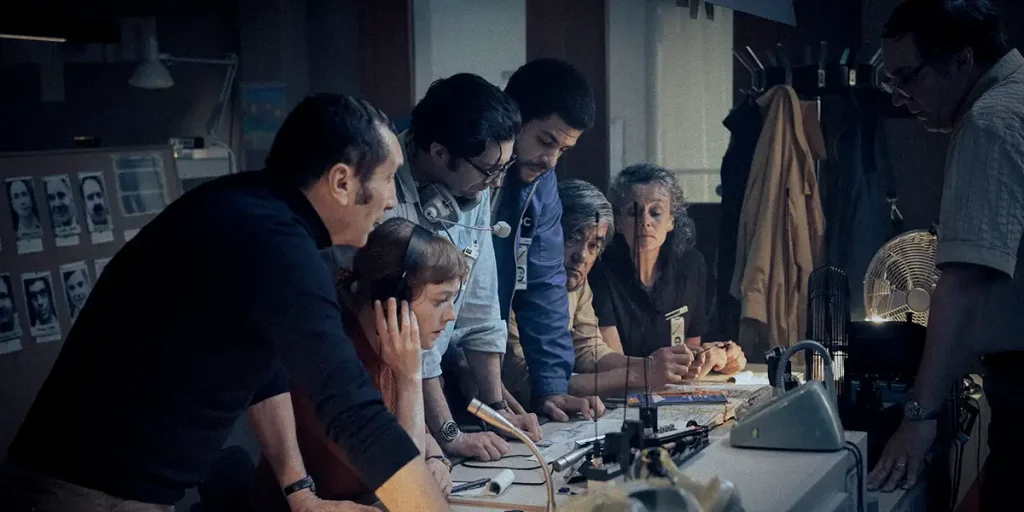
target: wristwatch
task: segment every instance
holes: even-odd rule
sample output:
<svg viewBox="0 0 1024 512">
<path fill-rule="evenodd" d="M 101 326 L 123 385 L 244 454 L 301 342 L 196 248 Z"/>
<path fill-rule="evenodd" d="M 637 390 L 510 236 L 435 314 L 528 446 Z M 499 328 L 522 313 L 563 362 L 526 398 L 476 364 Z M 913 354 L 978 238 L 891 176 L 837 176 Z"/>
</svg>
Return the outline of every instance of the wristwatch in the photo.
<svg viewBox="0 0 1024 512">
<path fill-rule="evenodd" d="M 301 479 L 283 488 L 282 491 L 285 497 L 287 497 L 292 494 L 307 488 L 314 494 L 316 493 L 315 485 L 313 479 L 307 475 Z"/>
<path fill-rule="evenodd" d="M 452 421 L 446 421 L 437 433 L 438 440 L 443 443 L 450 443 L 456 440 L 460 436 L 461 432 L 456 422 Z"/>
<path fill-rule="evenodd" d="M 488 404 L 490 408 L 497 412 L 501 412 L 509 408 L 506 400 L 503 399 L 496 402 Z"/>
<path fill-rule="evenodd" d="M 911 421 L 919 421 L 934 420 L 939 417 L 939 410 L 927 410 L 918 402 L 912 399 L 907 401 L 904 405 L 904 414 L 905 418 Z"/>
</svg>

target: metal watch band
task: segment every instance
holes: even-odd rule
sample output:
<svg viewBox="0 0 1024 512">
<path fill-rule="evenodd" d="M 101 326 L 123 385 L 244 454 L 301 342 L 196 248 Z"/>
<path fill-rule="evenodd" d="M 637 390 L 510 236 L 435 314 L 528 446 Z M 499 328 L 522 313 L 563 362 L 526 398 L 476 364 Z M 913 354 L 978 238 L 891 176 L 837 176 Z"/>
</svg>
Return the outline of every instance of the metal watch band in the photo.
<svg viewBox="0 0 1024 512">
<path fill-rule="evenodd" d="M 315 494 L 315 485 L 313 479 L 307 475 L 301 479 L 283 488 L 282 491 L 285 497 L 286 497 L 294 493 L 308 488 L 311 492 Z"/>
<path fill-rule="evenodd" d="M 456 422 L 452 421 L 447 421 L 442 426 L 437 435 L 440 441 L 444 443 L 450 443 L 456 440 L 460 436 L 461 432 Z"/>
<path fill-rule="evenodd" d="M 904 416 L 911 421 L 924 421 L 937 419 L 940 414 L 940 410 L 926 410 L 920 403 L 915 400 L 910 400 L 904 404 Z"/>
</svg>

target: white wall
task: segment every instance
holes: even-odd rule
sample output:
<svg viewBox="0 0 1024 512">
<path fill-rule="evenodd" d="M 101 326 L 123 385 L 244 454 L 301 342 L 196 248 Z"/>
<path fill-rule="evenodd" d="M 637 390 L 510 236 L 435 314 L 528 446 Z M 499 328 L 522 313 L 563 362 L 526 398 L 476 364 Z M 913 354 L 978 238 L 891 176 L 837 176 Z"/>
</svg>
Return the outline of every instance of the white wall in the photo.
<svg viewBox="0 0 1024 512">
<path fill-rule="evenodd" d="M 461 72 L 472 72 L 503 88 L 509 75 L 526 61 L 526 23 L 525 0 L 415 0 L 414 5 L 414 57 L 415 89 L 417 101 L 424 95 L 431 82 Z"/>
<path fill-rule="evenodd" d="M 707 20 L 702 13 L 699 19 L 691 19 L 688 9 L 677 7 L 674 0 L 609 0 L 609 112 L 611 139 L 611 172 L 613 176 L 625 166 L 641 162 L 654 163 L 677 171 L 688 200 L 692 202 L 720 202 L 714 190 L 718 184 L 721 160 L 728 145 L 729 132 L 721 125 L 732 104 L 732 54 L 733 24 L 732 11 L 715 6 L 715 20 Z"/>
<path fill-rule="evenodd" d="M 648 27 L 646 0 L 609 0 L 608 53 L 609 85 L 610 159 L 610 170 L 613 177 L 626 166 L 649 161 L 648 152 L 648 120 L 649 102 Z"/>
</svg>

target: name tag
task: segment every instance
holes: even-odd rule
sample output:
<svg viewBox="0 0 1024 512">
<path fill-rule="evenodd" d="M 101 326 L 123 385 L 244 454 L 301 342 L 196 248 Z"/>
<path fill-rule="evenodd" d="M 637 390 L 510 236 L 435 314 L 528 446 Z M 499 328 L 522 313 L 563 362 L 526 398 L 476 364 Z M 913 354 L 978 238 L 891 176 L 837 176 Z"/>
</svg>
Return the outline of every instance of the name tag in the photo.
<svg viewBox="0 0 1024 512">
<path fill-rule="evenodd" d="M 527 271 L 528 253 L 529 247 L 532 242 L 532 238 L 524 238 L 519 239 L 521 240 L 517 249 L 516 258 L 516 283 L 515 290 L 527 290 Z"/>
<path fill-rule="evenodd" d="M 476 261 L 479 256 L 479 243 L 477 240 L 473 240 L 472 244 L 464 249 L 463 252 L 464 256 L 467 258 L 468 270 L 467 275 L 472 275 L 472 270 Z"/>
<path fill-rule="evenodd" d="M 665 317 L 670 323 L 670 346 L 675 346 L 682 345 L 685 341 L 685 319 L 684 314 L 688 312 L 688 306 L 684 306 L 666 314 Z"/>
</svg>

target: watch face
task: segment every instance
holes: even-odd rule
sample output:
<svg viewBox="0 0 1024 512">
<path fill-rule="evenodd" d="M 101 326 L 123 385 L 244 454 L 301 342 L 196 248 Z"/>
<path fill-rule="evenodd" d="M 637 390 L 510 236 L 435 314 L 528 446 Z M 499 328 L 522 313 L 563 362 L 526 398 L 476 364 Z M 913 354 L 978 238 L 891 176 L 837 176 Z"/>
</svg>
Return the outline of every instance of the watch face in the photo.
<svg viewBox="0 0 1024 512">
<path fill-rule="evenodd" d="M 440 433 L 441 436 L 444 441 L 449 442 L 454 441 L 457 437 L 460 431 L 457 424 L 453 421 L 447 421 L 442 427 Z"/>
<path fill-rule="evenodd" d="M 912 400 L 905 403 L 904 408 L 904 415 L 909 419 L 918 419 L 922 417 L 923 413 L 922 408 L 918 402 Z"/>
</svg>

